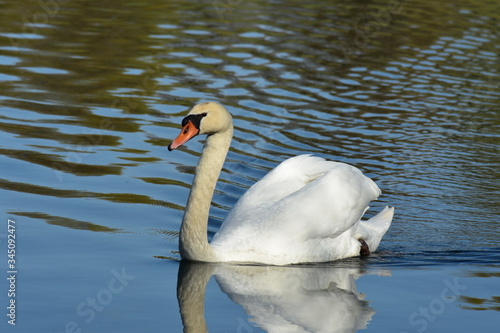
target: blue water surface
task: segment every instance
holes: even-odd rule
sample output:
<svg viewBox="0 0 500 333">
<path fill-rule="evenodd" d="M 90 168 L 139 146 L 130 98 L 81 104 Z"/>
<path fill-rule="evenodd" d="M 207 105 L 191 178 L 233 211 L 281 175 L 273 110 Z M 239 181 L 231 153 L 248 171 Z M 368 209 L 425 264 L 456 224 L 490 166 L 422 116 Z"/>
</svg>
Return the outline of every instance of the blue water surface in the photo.
<svg viewBox="0 0 500 333">
<path fill-rule="evenodd" d="M 500 304 L 499 148 L 500 144 L 499 39 L 500 5 L 493 1 L 317 1 L 310 3 L 295 0 L 257 1 L 29 1 L 3 3 L 0 25 L 0 269 L 0 325 L 2 332 L 313 332 L 497 332 Z M 187 146 L 170 153 L 165 147 L 179 134 L 181 118 L 197 101 L 220 100 L 234 116 L 235 136 L 213 198 L 208 237 L 212 237 L 235 202 L 255 182 L 287 157 L 307 153 L 355 165 L 377 182 L 383 193 L 366 214 L 370 217 L 387 205 L 396 207 L 396 216 L 377 253 L 367 258 L 353 258 L 331 263 L 283 267 L 192 263 L 179 261 L 178 232 L 203 138 L 194 138 Z"/>
</svg>

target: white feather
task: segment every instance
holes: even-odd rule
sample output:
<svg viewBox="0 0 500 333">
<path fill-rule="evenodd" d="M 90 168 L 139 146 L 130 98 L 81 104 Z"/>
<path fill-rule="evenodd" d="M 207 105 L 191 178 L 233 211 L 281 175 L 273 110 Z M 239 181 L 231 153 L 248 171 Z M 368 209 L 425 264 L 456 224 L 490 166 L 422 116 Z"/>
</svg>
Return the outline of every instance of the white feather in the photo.
<svg viewBox="0 0 500 333">
<path fill-rule="evenodd" d="M 301 155 L 286 160 L 249 189 L 241 198 L 227 217 L 220 229 L 214 237 L 211 244 L 217 256 L 224 261 L 266 262 L 272 264 L 283 264 L 305 262 L 321 262 L 359 255 L 360 245 L 358 238 L 363 238 L 375 250 L 387 228 L 371 227 L 369 222 L 359 222 L 368 207 L 369 202 L 376 199 L 381 193 L 376 184 L 370 179 L 363 175 L 359 169 L 343 163 L 333 162 L 309 155 Z M 390 214 L 378 219 L 388 227 L 392 218 L 392 209 Z"/>
</svg>

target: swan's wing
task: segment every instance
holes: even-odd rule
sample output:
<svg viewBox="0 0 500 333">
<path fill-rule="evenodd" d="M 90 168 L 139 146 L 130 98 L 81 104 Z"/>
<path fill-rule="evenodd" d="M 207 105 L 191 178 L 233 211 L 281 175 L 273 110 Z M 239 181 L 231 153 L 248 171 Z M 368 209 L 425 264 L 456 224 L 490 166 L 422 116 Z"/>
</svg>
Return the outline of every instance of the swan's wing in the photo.
<svg viewBox="0 0 500 333">
<path fill-rule="evenodd" d="M 309 155 L 300 155 L 288 159 L 284 161 L 255 184 L 243 195 L 235 206 L 233 210 L 236 214 L 241 205 L 246 208 L 268 206 L 299 190 L 312 181 L 322 176 L 338 163 Z"/>
<path fill-rule="evenodd" d="M 304 241 L 309 239 L 322 238 L 333 238 L 338 236 L 351 228 L 357 223 L 368 208 L 369 202 L 376 199 L 381 193 L 376 184 L 370 179 L 365 176 L 355 167 L 341 163 L 336 163 L 329 171 L 316 180 L 311 182 L 298 191 L 291 194 L 272 205 L 269 215 L 274 215 L 274 220 L 279 223 L 269 222 L 275 225 L 272 229 L 276 228 L 281 229 L 286 227 L 287 232 Z"/>
<path fill-rule="evenodd" d="M 309 240 L 317 238 L 334 238 L 356 225 L 367 208 L 370 201 L 376 199 L 380 194 L 380 190 L 374 182 L 362 174 L 360 170 L 344 163 L 330 162 L 320 158 L 303 155 L 286 160 L 257 183 L 241 198 L 224 222 L 221 228 L 212 241 L 212 245 L 224 247 L 226 251 L 258 251 L 260 246 L 267 248 L 271 242 L 273 248 L 288 251 L 286 244 L 303 244 Z"/>
</svg>

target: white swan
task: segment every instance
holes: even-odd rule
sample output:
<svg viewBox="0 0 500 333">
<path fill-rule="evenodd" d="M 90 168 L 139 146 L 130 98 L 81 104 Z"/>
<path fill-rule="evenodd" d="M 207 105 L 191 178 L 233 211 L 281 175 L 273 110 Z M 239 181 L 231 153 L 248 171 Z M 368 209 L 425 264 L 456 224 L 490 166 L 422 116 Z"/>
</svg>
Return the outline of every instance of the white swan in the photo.
<svg viewBox="0 0 500 333">
<path fill-rule="evenodd" d="M 198 134 L 206 134 L 207 138 L 196 171 L 179 234 L 179 247 L 181 258 L 207 262 L 242 262 L 278 265 L 312 262 L 326 262 L 376 251 L 382 237 L 386 232 L 392 220 L 394 209 L 387 207 L 369 221 L 360 221 L 370 201 L 374 200 L 382 193 L 376 184 L 355 167 L 342 163 L 327 161 L 321 158 L 305 155 L 296 156 L 283 162 L 253 186 L 241 197 L 209 244 L 207 236 L 207 226 L 212 196 L 232 138 L 233 130 L 232 117 L 222 105 L 214 102 L 196 104 L 183 120 L 181 133 L 168 147 L 169 151 L 175 149 Z"/>
</svg>

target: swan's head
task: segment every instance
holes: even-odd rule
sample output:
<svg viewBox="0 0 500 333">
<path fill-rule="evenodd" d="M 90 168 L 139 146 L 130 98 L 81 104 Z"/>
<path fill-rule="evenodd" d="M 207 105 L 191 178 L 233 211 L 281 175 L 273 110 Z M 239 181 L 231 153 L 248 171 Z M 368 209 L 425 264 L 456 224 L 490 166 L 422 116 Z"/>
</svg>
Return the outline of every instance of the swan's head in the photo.
<svg viewBox="0 0 500 333">
<path fill-rule="evenodd" d="M 182 121 L 182 129 L 180 135 L 167 147 L 170 151 L 177 148 L 192 138 L 199 134 L 204 135 L 202 134 L 210 135 L 228 130 L 232 124 L 232 119 L 230 113 L 221 104 L 214 102 L 204 102 L 194 106 Z"/>
</svg>

